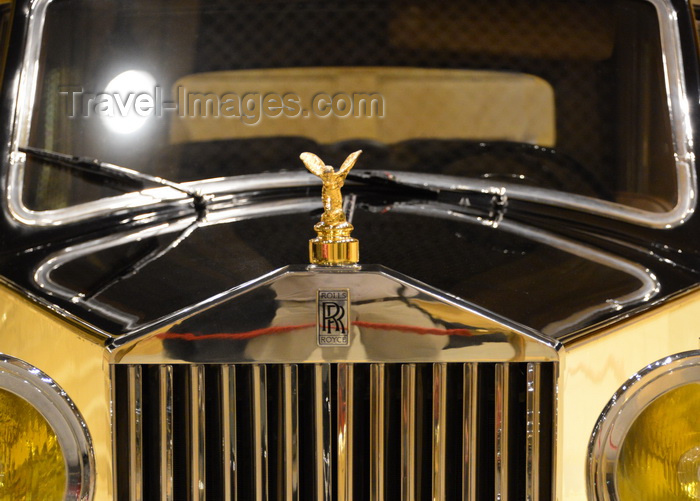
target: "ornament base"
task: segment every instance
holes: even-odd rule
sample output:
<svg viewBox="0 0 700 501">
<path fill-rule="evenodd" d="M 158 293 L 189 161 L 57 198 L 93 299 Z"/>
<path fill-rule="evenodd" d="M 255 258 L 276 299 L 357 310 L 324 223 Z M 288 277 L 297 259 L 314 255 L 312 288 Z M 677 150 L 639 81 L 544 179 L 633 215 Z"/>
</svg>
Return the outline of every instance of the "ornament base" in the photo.
<svg viewBox="0 0 700 501">
<path fill-rule="evenodd" d="M 328 266 L 343 266 L 355 264 L 359 262 L 359 240 L 351 238 L 340 241 L 326 241 L 319 238 L 309 240 L 309 252 L 310 262 L 315 265 Z"/>
</svg>

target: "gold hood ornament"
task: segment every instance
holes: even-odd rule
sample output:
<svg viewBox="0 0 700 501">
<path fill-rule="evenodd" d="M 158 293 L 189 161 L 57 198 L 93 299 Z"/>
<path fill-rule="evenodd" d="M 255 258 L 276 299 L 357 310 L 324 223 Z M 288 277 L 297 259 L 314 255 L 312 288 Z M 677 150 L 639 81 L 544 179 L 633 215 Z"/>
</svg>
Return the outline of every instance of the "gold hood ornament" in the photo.
<svg viewBox="0 0 700 501">
<path fill-rule="evenodd" d="M 353 265 L 359 262 L 359 241 L 351 237 L 353 226 L 347 221 L 343 211 L 341 190 L 347 175 L 354 165 L 362 150 L 350 154 L 337 171 L 331 166 L 326 165 L 319 157 L 311 153 L 303 153 L 299 156 L 309 171 L 320 178 L 323 183 L 322 196 L 324 212 L 320 220 L 314 227 L 318 237 L 309 241 L 309 250 L 310 262 L 315 265 L 332 266 Z"/>
</svg>

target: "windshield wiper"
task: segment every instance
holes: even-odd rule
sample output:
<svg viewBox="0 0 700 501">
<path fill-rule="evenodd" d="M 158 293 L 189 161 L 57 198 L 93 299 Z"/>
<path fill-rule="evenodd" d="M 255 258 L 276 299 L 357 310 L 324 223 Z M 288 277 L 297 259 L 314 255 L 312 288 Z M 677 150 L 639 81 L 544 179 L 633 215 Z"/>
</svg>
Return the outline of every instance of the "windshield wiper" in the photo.
<svg viewBox="0 0 700 501">
<path fill-rule="evenodd" d="M 149 183 L 171 188 L 187 195 L 192 199 L 194 208 L 197 213 L 198 219 L 202 219 L 206 214 L 207 206 L 210 200 L 209 196 L 180 183 L 174 182 L 160 177 L 154 176 L 125 167 L 105 162 L 95 158 L 70 155 L 32 147 L 20 147 L 19 151 L 36 158 L 53 164 L 92 174 L 96 174 L 133 185 L 141 189 L 147 188 Z"/>
<path fill-rule="evenodd" d="M 491 186 L 487 188 L 449 187 L 445 183 L 439 184 L 429 176 L 424 178 L 422 183 L 418 183 L 417 180 L 404 180 L 394 173 L 390 172 L 366 170 L 348 173 L 346 179 L 365 186 L 385 187 L 394 190 L 398 189 L 405 197 L 414 197 L 415 199 L 440 203 L 463 209 L 469 209 L 483 213 L 489 214 L 496 211 L 505 213 L 505 208 L 507 204 L 507 198 L 505 194 L 505 189 L 497 186 Z"/>
</svg>

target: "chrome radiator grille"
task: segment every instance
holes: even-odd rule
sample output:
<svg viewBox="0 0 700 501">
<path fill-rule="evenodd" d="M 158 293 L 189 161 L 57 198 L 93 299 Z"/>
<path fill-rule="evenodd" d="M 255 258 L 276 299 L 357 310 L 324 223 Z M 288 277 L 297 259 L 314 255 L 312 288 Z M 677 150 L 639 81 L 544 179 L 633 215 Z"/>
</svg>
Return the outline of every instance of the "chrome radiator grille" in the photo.
<svg viewBox="0 0 700 501">
<path fill-rule="evenodd" d="M 552 454 L 555 363 L 334 364 L 262 365 L 114 365 L 115 469 L 118 500 L 280 500 L 358 501 L 427 500 L 552 500 Z"/>
</svg>

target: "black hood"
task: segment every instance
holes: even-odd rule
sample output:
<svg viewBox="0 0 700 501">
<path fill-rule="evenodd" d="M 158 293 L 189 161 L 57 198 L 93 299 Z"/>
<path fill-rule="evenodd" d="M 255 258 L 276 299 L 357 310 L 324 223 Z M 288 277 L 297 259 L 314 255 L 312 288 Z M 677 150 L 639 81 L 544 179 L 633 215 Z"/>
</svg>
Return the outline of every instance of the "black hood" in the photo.
<svg viewBox="0 0 700 501">
<path fill-rule="evenodd" d="M 353 215 L 354 234 L 360 241 L 361 264 L 378 264 L 524 326 L 558 339 L 649 304 L 696 282 L 693 275 L 652 255 L 611 244 L 609 239 L 574 238 L 508 218 L 498 221 L 457 212 L 438 204 L 403 202 L 383 207 L 358 205 Z M 128 231 L 80 239 L 60 247 L 37 247 L 4 257 L 0 271 L 16 285 L 39 298 L 50 301 L 81 320 L 112 336 L 151 331 L 155 325 L 189 314 L 188 328 L 204 334 L 222 331 L 243 332 L 260 324 L 260 319 L 274 314 L 274 298 L 257 301 L 254 308 L 238 309 L 227 317 L 225 311 L 213 321 L 210 316 L 198 323 L 196 312 L 204 309 L 214 298 L 287 266 L 303 265 L 308 262 L 308 239 L 314 236 L 312 228 L 319 215 L 316 196 L 274 202 L 256 210 L 256 217 L 244 212 L 212 211 L 205 222 L 187 218 L 133 227 Z"/>
</svg>

